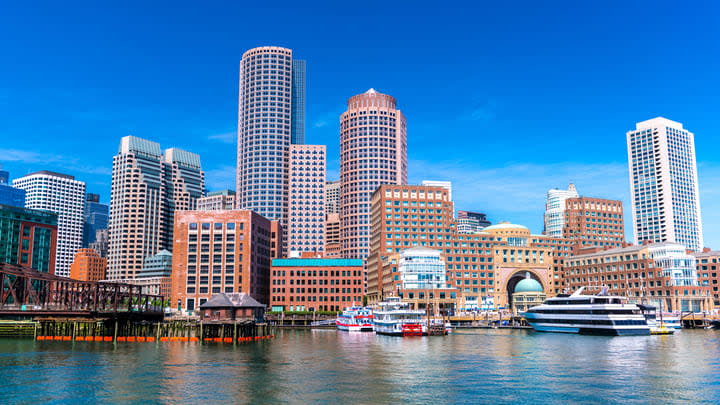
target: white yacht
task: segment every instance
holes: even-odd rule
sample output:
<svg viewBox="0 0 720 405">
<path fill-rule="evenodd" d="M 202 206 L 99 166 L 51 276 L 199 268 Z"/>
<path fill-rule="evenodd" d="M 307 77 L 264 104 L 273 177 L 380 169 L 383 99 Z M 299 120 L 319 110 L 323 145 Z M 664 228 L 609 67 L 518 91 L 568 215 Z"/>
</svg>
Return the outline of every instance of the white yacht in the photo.
<svg viewBox="0 0 720 405">
<path fill-rule="evenodd" d="M 425 311 L 421 310 L 413 310 L 409 308 L 409 304 L 401 301 L 399 297 L 390 297 L 386 300 L 377 304 L 377 308 L 373 311 L 374 319 L 374 329 L 377 334 L 397 336 L 418 336 L 427 335 L 427 326 L 424 320 Z"/>
<path fill-rule="evenodd" d="M 344 309 L 342 314 L 339 315 L 336 321 L 336 325 L 338 330 L 348 331 L 353 332 L 357 331 L 362 332 L 366 331 L 371 332 L 373 331 L 373 314 L 371 309 L 355 306 Z"/>
<path fill-rule="evenodd" d="M 528 323 L 537 331 L 587 334 L 600 335 L 650 335 L 650 328 L 640 308 L 636 304 L 627 303 L 625 297 L 615 296 L 608 296 L 606 287 L 599 295 L 583 295 L 584 286 L 571 295 L 563 294 L 548 299 L 541 305 L 533 307 L 523 314 Z"/>
</svg>

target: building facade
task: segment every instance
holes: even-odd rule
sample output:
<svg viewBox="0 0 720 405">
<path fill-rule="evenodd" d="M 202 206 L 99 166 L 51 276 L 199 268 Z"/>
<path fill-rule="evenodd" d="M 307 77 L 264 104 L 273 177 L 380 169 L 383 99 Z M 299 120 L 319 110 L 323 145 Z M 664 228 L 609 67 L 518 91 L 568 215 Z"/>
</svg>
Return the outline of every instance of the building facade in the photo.
<svg viewBox="0 0 720 405">
<path fill-rule="evenodd" d="M 554 189 L 547 191 L 546 206 L 544 220 L 544 234 L 553 237 L 562 237 L 563 235 L 562 230 L 565 223 L 565 201 L 569 198 L 577 198 L 579 196 L 574 185 L 571 182 L 567 190 Z"/>
<path fill-rule="evenodd" d="M 562 237 L 572 242 L 576 251 L 586 247 L 614 248 L 625 246 L 623 205 L 621 200 L 612 200 L 587 197 L 578 197 L 565 199 L 564 222 L 562 229 Z"/>
<path fill-rule="evenodd" d="M 68 277 L 70 273 L 70 267 L 74 259 L 75 253 L 82 247 L 84 224 L 85 183 L 77 180 L 72 176 L 48 171 L 41 171 L 18 178 L 13 181 L 13 186 L 25 190 L 26 194 L 25 208 L 44 210 L 54 212 L 58 215 L 57 224 L 57 239 L 54 274 L 59 276 Z"/>
<path fill-rule="evenodd" d="M 479 232 L 483 229 L 491 225 L 491 221 L 487 220 L 486 214 L 477 212 L 465 211 L 457 210 L 457 229 L 459 233 L 469 234 Z"/>
<path fill-rule="evenodd" d="M 70 278 L 83 281 L 98 281 L 106 279 L 107 259 L 99 256 L 95 250 L 88 248 L 80 248 L 76 254 L 70 269 Z"/>
<path fill-rule="evenodd" d="M 341 187 L 340 192 L 341 246 L 344 257 L 365 259 L 370 254 L 370 215 L 372 194 L 381 184 L 407 184 L 407 127 L 405 117 L 397 107 L 395 98 L 371 89 L 364 93 L 351 97 L 348 102 L 348 109 L 340 116 L 340 175 Z"/>
<path fill-rule="evenodd" d="M 341 258 L 342 254 L 340 242 L 340 223 L 339 214 L 335 213 L 336 214 L 327 214 L 325 222 L 325 250 L 324 248 L 325 257 L 330 258 Z"/>
<path fill-rule="evenodd" d="M 55 266 L 58 215 L 52 212 L 28 209 L 14 206 L 0 205 L 0 261 L 30 267 L 38 271 L 53 274 Z"/>
<path fill-rule="evenodd" d="M 143 268 L 136 276 L 137 284 L 142 285 L 142 292 L 146 294 L 156 295 L 160 295 L 167 298 L 171 297 L 172 253 L 166 250 L 162 250 L 156 254 L 145 259 Z"/>
<path fill-rule="evenodd" d="M 100 257 L 106 258 L 108 257 L 109 243 L 109 233 L 108 229 L 100 229 L 96 231 L 95 242 L 89 244 L 87 247 L 96 251 Z"/>
<path fill-rule="evenodd" d="M 333 181 L 326 181 L 325 188 L 325 202 L 326 206 L 325 210 L 326 214 L 339 214 L 340 210 L 339 208 L 340 200 L 340 180 Z"/>
<path fill-rule="evenodd" d="M 720 266 L 720 251 L 714 251 L 707 248 L 700 252 L 692 253 L 696 260 L 696 266 L 699 282 L 701 286 L 709 288 L 713 302 L 714 308 L 720 308 L 720 279 L 718 270 Z"/>
<path fill-rule="evenodd" d="M 300 258 L 288 258 L 286 259 L 273 259 L 272 264 L 271 306 L 273 311 L 340 311 L 346 307 L 354 305 L 361 305 L 363 301 L 363 261 L 358 259 Z"/>
<path fill-rule="evenodd" d="M 236 207 L 251 210 L 270 220 L 279 220 L 283 228 L 287 228 L 288 210 L 289 155 L 291 144 L 304 144 L 304 118 L 305 66 L 304 61 L 293 61 L 292 50 L 280 47 L 260 47 L 245 51 L 240 64 Z"/>
<path fill-rule="evenodd" d="M 196 154 L 175 148 L 168 149 L 162 152 L 158 143 L 132 136 L 122 138 L 118 152 L 113 161 L 113 166 L 109 230 L 108 276 L 109 280 L 133 279 L 143 267 L 144 259 L 164 249 L 171 250 L 173 245 L 173 221 L 176 210 L 195 210 L 197 200 L 204 194 L 204 173 L 201 168 L 200 157 Z"/>
<path fill-rule="evenodd" d="M 98 230 L 104 229 L 108 229 L 109 213 L 109 205 L 100 203 L 98 194 L 87 193 L 85 201 L 84 214 L 83 247 L 88 247 L 90 243 L 96 242 L 96 234 Z"/>
<path fill-rule="evenodd" d="M 700 251 L 703 247 L 703 236 L 698 186 L 698 180 L 693 133 L 686 130 L 681 123 L 660 117 L 637 123 L 636 129 L 627 132 L 627 145 L 634 234 L 636 244 L 646 241 L 657 242 L 674 242 L 679 243 L 694 251 Z"/>
<path fill-rule="evenodd" d="M 197 200 L 197 210 L 201 211 L 210 210 L 230 210 L 235 208 L 235 192 L 231 190 L 222 190 L 207 193 L 207 196 L 202 197 Z"/>
<path fill-rule="evenodd" d="M 324 145 L 291 145 L 290 153 L 289 197 L 288 208 L 287 241 L 288 251 L 309 252 L 322 252 L 325 248 L 325 199 L 326 155 L 326 149 Z"/>
<path fill-rule="evenodd" d="M 25 207 L 25 190 L 20 189 L 13 187 L 9 184 L 9 172 L 0 170 L 0 205 L 5 205 L 19 207 Z M 2 168 L 1 164 L 0 168 Z"/>
<path fill-rule="evenodd" d="M 196 310 L 199 305 L 209 300 L 212 295 L 220 293 L 246 292 L 261 303 L 268 305 L 270 301 L 270 275 L 272 232 L 271 221 L 249 210 L 226 210 L 224 211 L 184 211 L 176 213 L 174 237 L 175 241 L 172 253 L 172 302 L 189 311 Z"/>
<path fill-rule="evenodd" d="M 575 290 L 583 286 L 593 287 L 597 290 L 605 285 L 608 289 L 609 294 L 631 297 L 636 301 L 647 300 L 657 305 L 662 301 L 663 309 L 667 311 L 700 312 L 712 309 L 713 303 L 710 287 L 701 285 L 698 276 L 695 257 L 686 253 L 685 247 L 679 244 L 665 242 L 605 250 L 595 249 L 588 249 L 588 253 L 576 255 L 566 260 L 565 278 L 569 288 Z"/>
</svg>

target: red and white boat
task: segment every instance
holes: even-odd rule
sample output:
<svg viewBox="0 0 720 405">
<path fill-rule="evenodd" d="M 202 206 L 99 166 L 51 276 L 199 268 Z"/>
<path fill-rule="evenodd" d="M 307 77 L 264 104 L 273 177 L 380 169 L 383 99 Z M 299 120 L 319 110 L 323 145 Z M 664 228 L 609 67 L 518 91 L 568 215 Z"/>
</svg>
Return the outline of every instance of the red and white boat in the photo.
<svg viewBox="0 0 720 405">
<path fill-rule="evenodd" d="M 354 306 L 345 309 L 342 314 L 339 315 L 336 321 L 336 325 L 338 330 L 354 332 L 354 331 L 361 332 L 373 332 L 373 314 L 371 308 L 358 307 Z"/>
</svg>

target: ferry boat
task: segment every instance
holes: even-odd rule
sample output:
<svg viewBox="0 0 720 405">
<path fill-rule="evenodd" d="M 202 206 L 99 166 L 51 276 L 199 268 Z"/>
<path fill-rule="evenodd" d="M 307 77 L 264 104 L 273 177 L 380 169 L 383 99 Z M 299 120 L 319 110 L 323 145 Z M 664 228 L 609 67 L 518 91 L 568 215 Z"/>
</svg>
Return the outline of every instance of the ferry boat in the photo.
<svg viewBox="0 0 720 405">
<path fill-rule="evenodd" d="M 354 332 L 356 331 L 361 332 L 371 332 L 374 330 L 373 323 L 373 314 L 372 309 L 354 306 L 345 309 L 338 317 L 336 321 L 336 325 L 338 330 Z"/>
<path fill-rule="evenodd" d="M 650 335 L 650 328 L 640 308 L 635 304 L 627 303 L 624 297 L 607 295 L 607 288 L 603 288 L 602 292 L 597 295 L 583 295 L 584 286 L 571 295 L 562 294 L 546 300 L 543 304 L 531 308 L 523 314 L 526 320 L 536 331 L 604 335 Z"/>
<path fill-rule="evenodd" d="M 427 335 L 428 331 L 427 326 L 424 320 L 425 311 L 421 310 L 413 310 L 409 308 L 409 304 L 401 301 L 399 297 L 390 297 L 385 301 L 378 303 L 378 307 L 374 311 L 374 329 L 376 334 L 396 336 L 420 336 Z"/>
</svg>

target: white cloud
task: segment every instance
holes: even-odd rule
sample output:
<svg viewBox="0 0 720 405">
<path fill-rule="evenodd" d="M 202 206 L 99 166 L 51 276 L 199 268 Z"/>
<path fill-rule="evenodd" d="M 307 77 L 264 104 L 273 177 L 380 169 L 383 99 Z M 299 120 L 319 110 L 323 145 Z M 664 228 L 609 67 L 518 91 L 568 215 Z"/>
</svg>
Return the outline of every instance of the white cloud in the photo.
<svg viewBox="0 0 720 405">
<path fill-rule="evenodd" d="M 317 120 L 313 125 L 313 127 L 317 128 L 321 128 L 327 126 L 327 124 L 328 124 L 326 120 Z"/>
<path fill-rule="evenodd" d="M 208 136 L 208 140 L 217 141 L 222 143 L 231 144 L 235 144 L 237 141 L 237 132 L 232 131 L 234 132 L 229 132 L 217 134 L 212 135 Z"/>
<path fill-rule="evenodd" d="M 0 148 L 0 162 L 4 161 L 9 162 L 17 162 L 25 164 L 30 164 L 43 165 L 37 170 L 47 169 L 49 165 L 69 172 L 77 172 L 90 174 L 107 175 L 111 174 L 111 168 L 106 166 L 91 166 L 83 163 L 77 158 L 56 154 L 14 149 L 10 149 Z"/>
</svg>

